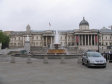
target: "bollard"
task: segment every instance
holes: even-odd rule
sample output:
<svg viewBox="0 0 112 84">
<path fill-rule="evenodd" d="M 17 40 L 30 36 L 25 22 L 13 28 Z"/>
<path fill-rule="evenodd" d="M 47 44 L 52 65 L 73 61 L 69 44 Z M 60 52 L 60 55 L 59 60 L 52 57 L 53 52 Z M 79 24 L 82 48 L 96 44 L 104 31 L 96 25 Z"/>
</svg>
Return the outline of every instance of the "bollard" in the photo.
<svg viewBox="0 0 112 84">
<path fill-rule="evenodd" d="M 78 65 L 79 64 L 82 63 L 82 57 L 79 56 L 77 60 Z"/>
<path fill-rule="evenodd" d="M 61 62 L 59 63 L 64 64 L 65 62 L 65 57 L 63 56 L 61 56 Z"/>
<path fill-rule="evenodd" d="M 28 64 L 32 63 L 31 59 L 31 55 L 28 55 L 27 61 L 27 65 Z"/>
<path fill-rule="evenodd" d="M 44 56 L 43 62 L 44 64 L 48 64 L 48 56 Z"/>
<path fill-rule="evenodd" d="M 11 55 L 11 59 L 10 63 L 15 63 L 15 59 L 14 55 Z"/>
</svg>

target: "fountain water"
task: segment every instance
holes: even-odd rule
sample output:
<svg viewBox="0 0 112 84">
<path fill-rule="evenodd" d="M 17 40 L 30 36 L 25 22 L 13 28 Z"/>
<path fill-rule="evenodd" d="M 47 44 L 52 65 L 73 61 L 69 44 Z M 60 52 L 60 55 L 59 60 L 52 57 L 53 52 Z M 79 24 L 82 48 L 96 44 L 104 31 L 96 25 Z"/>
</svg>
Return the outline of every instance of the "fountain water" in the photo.
<svg viewBox="0 0 112 84">
<path fill-rule="evenodd" d="M 60 44 L 59 41 L 59 36 L 58 31 L 56 31 L 55 40 L 54 44 Z"/>
<path fill-rule="evenodd" d="M 56 32 L 54 45 L 54 49 L 49 49 L 47 53 L 48 54 L 56 54 L 54 55 L 61 54 L 66 54 L 66 53 L 65 49 L 61 49 L 61 44 L 59 42 L 59 35 L 57 31 Z"/>
</svg>

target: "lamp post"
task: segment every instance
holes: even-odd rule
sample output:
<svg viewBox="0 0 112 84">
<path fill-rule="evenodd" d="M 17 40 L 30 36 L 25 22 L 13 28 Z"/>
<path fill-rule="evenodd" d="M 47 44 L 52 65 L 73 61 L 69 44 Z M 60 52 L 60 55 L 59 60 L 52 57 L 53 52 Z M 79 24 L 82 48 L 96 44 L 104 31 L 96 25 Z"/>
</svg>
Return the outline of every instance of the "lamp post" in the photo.
<svg viewBox="0 0 112 84">
<path fill-rule="evenodd" d="M 97 33 L 98 37 L 98 53 L 99 51 L 99 32 L 100 34 L 99 29 Z"/>
</svg>

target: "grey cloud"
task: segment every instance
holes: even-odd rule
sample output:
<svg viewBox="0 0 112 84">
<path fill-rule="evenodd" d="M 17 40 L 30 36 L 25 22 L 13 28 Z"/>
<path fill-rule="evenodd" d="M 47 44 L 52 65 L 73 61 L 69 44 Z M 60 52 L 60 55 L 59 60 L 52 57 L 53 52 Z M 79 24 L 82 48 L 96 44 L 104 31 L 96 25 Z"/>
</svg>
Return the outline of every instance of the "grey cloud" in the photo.
<svg viewBox="0 0 112 84">
<path fill-rule="evenodd" d="M 54 29 L 58 30 L 60 29 L 65 30 L 63 29 L 69 30 L 78 28 L 79 23 L 82 19 L 83 16 L 85 16 L 86 20 L 90 23 L 90 27 L 93 28 L 100 28 L 104 26 L 108 26 L 112 24 L 112 16 L 111 7 L 112 9 L 111 1 L 109 0 L 71 0 L 5 0 L 0 3 L 0 29 L 5 30 L 25 30 L 26 25 L 29 24 L 30 24 L 32 29 L 35 30 L 41 30 Z M 48 23 L 50 22 L 52 26 L 52 28 L 49 28 Z"/>
</svg>

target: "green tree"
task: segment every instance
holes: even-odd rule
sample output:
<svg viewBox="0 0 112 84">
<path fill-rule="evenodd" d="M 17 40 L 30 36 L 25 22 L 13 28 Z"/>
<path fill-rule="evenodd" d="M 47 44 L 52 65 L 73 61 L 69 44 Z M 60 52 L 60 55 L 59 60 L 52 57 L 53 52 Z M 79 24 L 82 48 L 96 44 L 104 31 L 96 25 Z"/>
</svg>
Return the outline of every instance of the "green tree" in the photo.
<svg viewBox="0 0 112 84">
<path fill-rule="evenodd" d="M 0 43 L 2 43 L 2 49 L 10 47 L 9 46 L 9 40 L 10 42 L 9 36 L 8 36 L 1 31 L 0 32 Z"/>
</svg>

